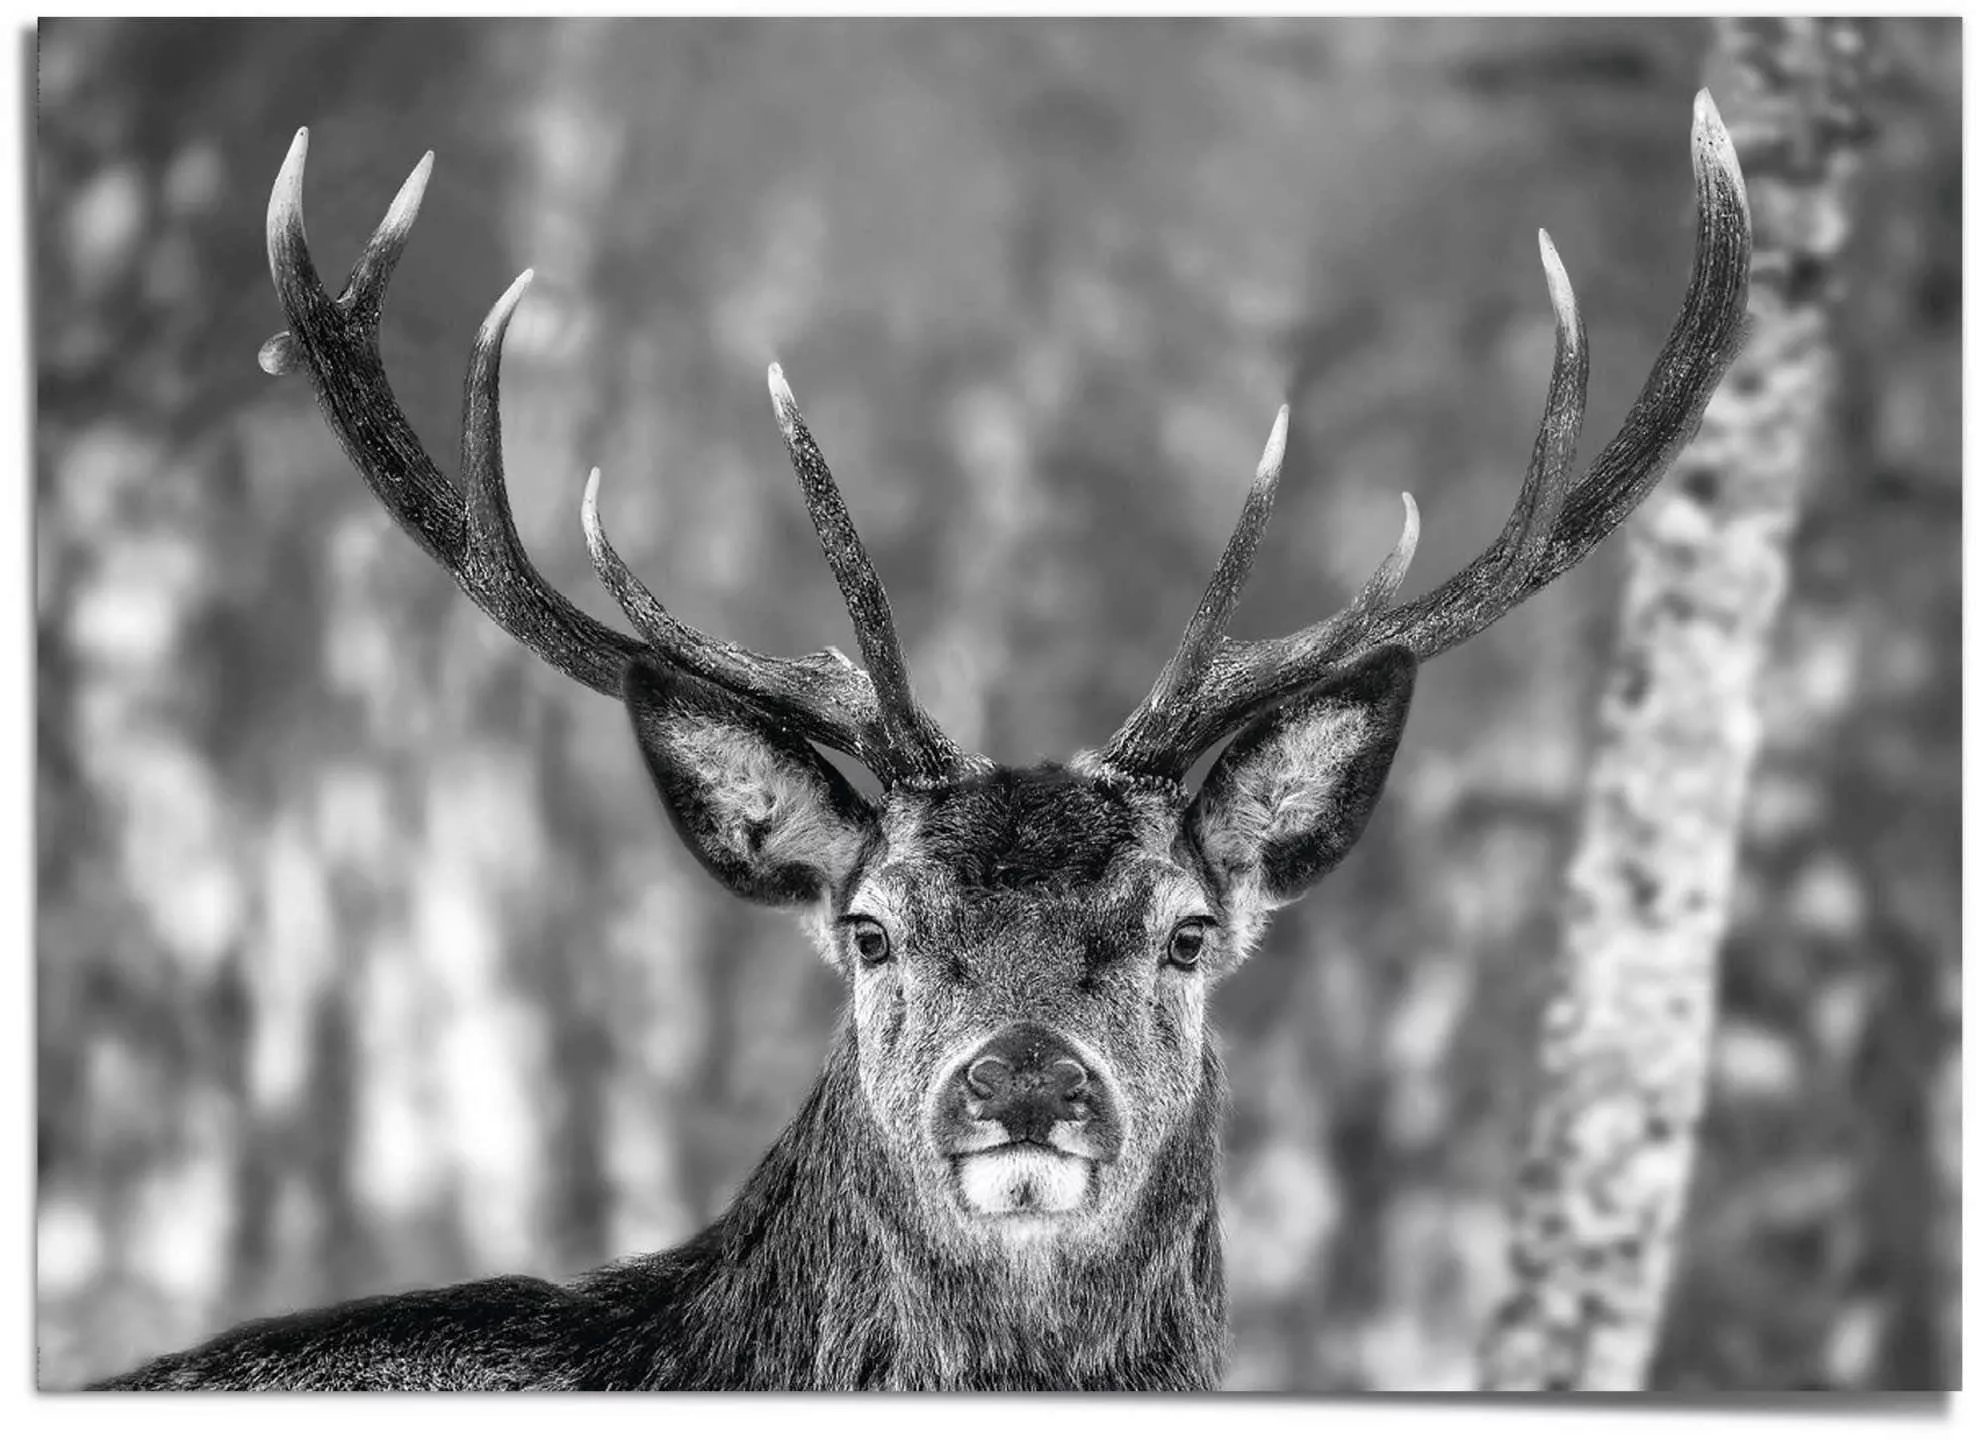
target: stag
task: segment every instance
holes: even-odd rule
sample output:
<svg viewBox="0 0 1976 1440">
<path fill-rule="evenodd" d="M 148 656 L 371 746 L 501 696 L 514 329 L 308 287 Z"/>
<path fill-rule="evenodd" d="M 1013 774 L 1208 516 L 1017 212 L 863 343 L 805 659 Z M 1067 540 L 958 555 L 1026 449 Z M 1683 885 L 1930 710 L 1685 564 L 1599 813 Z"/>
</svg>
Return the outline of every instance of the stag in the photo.
<svg viewBox="0 0 1976 1440">
<path fill-rule="evenodd" d="M 1568 277 L 1547 235 L 1538 238 L 1556 323 L 1554 367 L 1532 458 L 1509 520 L 1488 548 L 1440 586 L 1395 604 L 1419 531 L 1410 496 L 1399 541 L 1342 612 L 1281 639 L 1235 640 L 1226 631 L 1277 493 L 1289 414 L 1279 410 L 1241 514 L 1196 611 L 1146 697 L 1103 746 L 1059 763 L 1007 767 L 957 746 L 916 703 L 889 602 L 780 368 L 768 370 L 774 410 L 864 664 L 833 650 L 780 659 L 709 636 L 675 617 L 623 564 L 605 532 L 592 470 L 581 516 L 594 568 L 638 635 L 600 625 L 544 583 L 519 544 L 502 477 L 498 386 L 503 337 L 530 277 L 525 272 L 492 309 L 471 349 L 458 488 L 427 455 L 392 396 L 378 348 L 381 301 L 418 209 L 432 156 L 408 179 L 335 300 L 321 286 L 305 241 L 301 198 L 308 132 L 298 132 L 272 191 L 266 234 L 274 284 L 289 325 L 260 354 L 269 373 L 307 371 L 328 424 L 385 508 L 499 626 L 566 675 L 622 702 L 665 811 L 689 852 L 735 896 L 795 912 L 848 991 L 843 1016 L 810 1096 L 722 1216 L 680 1247 L 615 1263 L 565 1283 L 509 1276 L 247 1324 L 106 1383 L 117 1388 L 1205 1388 L 1217 1383 L 1224 1346 L 1224 1287 L 1217 1213 L 1217 1132 L 1226 1087 L 1207 1024 L 1208 994 L 1253 949 L 1271 911 L 1300 897 L 1356 843 L 1394 760 L 1419 662 L 1471 637 L 1576 564 L 1635 508 L 1691 436 L 1743 333 L 1751 240 L 1743 179 L 1721 118 L 1705 90 L 1694 102 L 1692 152 L 1700 215 L 1694 266 L 1678 321 L 1619 433 L 1572 482 L 1589 368 L 1584 333 Z M 848 783 L 817 746 L 855 756 L 878 782 L 875 798 Z M 1193 761 L 1233 736 L 1194 794 L 1183 783 Z"/>
</svg>

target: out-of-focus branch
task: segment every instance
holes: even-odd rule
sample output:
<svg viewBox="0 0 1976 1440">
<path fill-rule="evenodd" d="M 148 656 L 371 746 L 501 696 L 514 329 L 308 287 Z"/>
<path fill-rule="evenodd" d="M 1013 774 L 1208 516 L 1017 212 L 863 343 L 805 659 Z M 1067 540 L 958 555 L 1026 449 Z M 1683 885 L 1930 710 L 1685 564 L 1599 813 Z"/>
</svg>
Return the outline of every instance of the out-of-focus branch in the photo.
<svg viewBox="0 0 1976 1440">
<path fill-rule="evenodd" d="M 1859 111 L 1865 44 L 1860 27 L 1846 22 L 1722 21 L 1717 94 L 1748 183 L 1756 247 L 1750 293 L 1752 338 L 1717 394 L 1700 433 L 1629 530 L 1629 570 L 1575 856 L 1567 876 L 1560 955 L 1543 1021 L 1535 1105 L 1513 1205 L 1512 1285 L 1483 1342 L 1482 1371 L 1488 1389 L 1632 1390 L 1645 1383 L 1673 1261 L 1707 1082 L 1719 946 L 1728 923 L 1743 798 L 1760 742 L 1757 690 L 1774 623 L 1787 589 L 1787 551 L 1805 486 L 1825 455 L 1835 371 L 1831 331 L 1835 265 L 1849 230 L 1848 180 L 1865 133 Z"/>
</svg>

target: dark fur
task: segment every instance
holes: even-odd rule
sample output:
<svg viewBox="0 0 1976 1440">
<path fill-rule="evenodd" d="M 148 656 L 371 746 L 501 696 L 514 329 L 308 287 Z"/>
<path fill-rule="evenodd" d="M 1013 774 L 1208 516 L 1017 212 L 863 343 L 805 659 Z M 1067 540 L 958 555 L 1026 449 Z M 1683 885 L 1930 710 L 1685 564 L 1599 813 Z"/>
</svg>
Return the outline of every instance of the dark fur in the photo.
<svg viewBox="0 0 1976 1440">
<path fill-rule="evenodd" d="M 1058 764 L 1049 763 L 1027 768 L 999 768 L 943 788 L 919 838 L 926 859 L 941 866 L 961 889 L 1005 889 L 1041 884 L 1068 888 L 1094 885 L 1102 879 L 1115 854 L 1134 839 L 1134 816 L 1123 786 L 1089 778 Z"/>
<path fill-rule="evenodd" d="M 108 1389 L 1199 1389 L 1217 1384 L 1224 1337 L 1224 1291 L 1215 1189 L 1223 1078 L 1211 1042 L 1185 1058 L 1188 1088 L 1161 1091 L 1175 1097 L 1138 1192 L 1119 1191 L 1122 1221 L 1100 1240 L 1034 1256 L 945 1244 L 925 1184 L 886 1142 L 862 1079 L 859 1030 L 847 1018 L 806 1104 L 717 1222 L 679 1248 L 614 1264 L 564 1285 L 518 1276 L 354 1303 L 246 1325 L 97 1386 Z M 946 954 L 953 997 L 996 1025 L 1150 1006 L 1140 1064 L 1181 1054 L 1170 979 L 1151 980 L 1162 939 L 1148 930 L 1151 882 L 1109 880 L 1115 858 L 1143 844 L 1147 815 L 1168 815 L 1174 861 L 1219 895 L 1231 876 L 1211 873 L 1199 837 L 1219 825 L 1214 849 L 1235 869 L 1263 872 L 1273 904 L 1316 877 L 1359 835 L 1394 753 L 1414 673 L 1410 655 L 1381 652 L 1317 695 L 1257 722 L 1218 762 L 1202 794 L 1275 794 L 1297 764 L 1315 763 L 1332 799 L 1309 818 L 1250 805 L 1229 819 L 1202 818 L 1175 785 L 1054 765 L 1005 769 L 894 798 L 915 867 L 936 878 L 922 897 L 908 876 L 896 891 L 933 953 Z M 744 898 L 788 905 L 843 903 L 878 849 L 880 814 L 807 745 L 688 676 L 635 667 L 626 694 L 642 749 L 678 833 L 709 871 Z M 1363 725 L 1311 763 L 1290 743 L 1343 721 Z M 865 1066 L 886 1069 L 896 1016 L 876 1020 Z M 711 761 L 703 741 L 725 725 L 743 732 Z M 793 825 L 811 849 L 784 845 L 775 825 Z M 1121 1095 L 1145 1114 L 1148 1094 Z M 1013 952 L 997 935 L 1026 937 Z"/>
<path fill-rule="evenodd" d="M 519 1276 L 357 1302 L 243 1326 L 92 1388 L 314 1390 L 355 1389 L 1203 1389 L 1216 1383 L 1223 1336 L 1223 1277 L 1213 1175 L 1223 1085 L 1213 1059 L 1193 1123 L 1169 1150 L 1141 1202 L 1141 1220 L 1116 1252 L 1075 1261 L 1047 1292 L 1008 1274 L 965 1268 L 930 1248 L 913 1223 L 918 1201 L 876 1157 L 856 1079 L 856 1036 L 842 1028 L 812 1095 L 721 1218 L 680 1248 L 611 1265 L 564 1286 Z"/>
</svg>

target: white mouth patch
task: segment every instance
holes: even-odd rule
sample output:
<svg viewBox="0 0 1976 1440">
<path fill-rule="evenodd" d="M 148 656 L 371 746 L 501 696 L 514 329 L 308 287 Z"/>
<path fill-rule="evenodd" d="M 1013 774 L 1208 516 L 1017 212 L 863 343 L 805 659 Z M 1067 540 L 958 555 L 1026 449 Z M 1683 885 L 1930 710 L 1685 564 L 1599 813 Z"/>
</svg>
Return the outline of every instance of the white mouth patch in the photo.
<svg viewBox="0 0 1976 1440">
<path fill-rule="evenodd" d="M 1067 1212 L 1076 1209 L 1084 1200 L 1090 1181 L 1090 1162 L 1030 1145 L 967 1155 L 957 1162 L 963 1193 L 970 1207 L 983 1214 L 1008 1215 Z"/>
</svg>

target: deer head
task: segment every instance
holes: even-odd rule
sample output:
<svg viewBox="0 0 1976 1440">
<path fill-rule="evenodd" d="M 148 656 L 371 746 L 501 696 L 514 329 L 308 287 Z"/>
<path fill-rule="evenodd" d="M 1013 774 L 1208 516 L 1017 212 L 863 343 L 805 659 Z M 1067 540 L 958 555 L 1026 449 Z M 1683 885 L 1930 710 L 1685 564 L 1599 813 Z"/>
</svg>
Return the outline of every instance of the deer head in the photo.
<svg viewBox="0 0 1976 1440">
<path fill-rule="evenodd" d="M 1578 562 L 1636 506 L 1692 434 L 1741 337 L 1750 252 L 1747 197 L 1724 125 L 1705 91 L 1696 99 L 1692 138 L 1700 226 L 1692 277 L 1674 330 L 1617 437 L 1572 481 L 1588 373 L 1584 332 L 1568 278 L 1547 235 L 1539 243 L 1557 328 L 1553 376 L 1522 490 L 1498 538 L 1452 578 L 1405 604 L 1394 604 L 1419 532 L 1410 496 L 1398 542 L 1343 611 L 1284 638 L 1238 641 L 1225 633 L 1270 513 L 1284 455 L 1288 410 L 1279 411 L 1236 528 L 1179 643 L 1147 696 L 1103 746 L 1064 763 L 1013 769 L 963 751 L 916 704 L 888 600 L 780 368 L 769 368 L 770 396 L 812 520 L 853 622 L 862 666 L 833 650 L 779 659 L 711 637 L 675 618 L 622 563 L 604 530 L 593 470 L 581 513 L 594 568 L 638 632 L 633 638 L 590 619 L 544 583 L 519 545 L 502 480 L 498 388 L 502 338 L 530 277 L 526 272 L 493 308 L 472 347 L 458 488 L 430 460 L 391 395 L 378 350 L 380 307 L 431 169 L 429 154 L 407 182 L 335 300 L 322 288 L 305 244 L 301 197 L 307 133 L 296 135 L 267 213 L 270 267 L 290 328 L 262 348 L 269 373 L 307 369 L 331 428 L 384 506 L 497 624 L 571 678 L 621 700 L 667 814 L 695 858 L 736 896 L 796 912 L 845 984 L 859 1093 L 900 1187 L 944 1246 L 978 1256 L 1103 1249 L 1148 1208 L 1180 1139 L 1211 1131 L 1219 1082 L 1206 1022 L 1209 992 L 1252 948 L 1270 911 L 1301 896 L 1350 850 L 1365 826 L 1398 747 L 1418 662 L 1474 635 Z M 879 781 L 877 797 L 861 794 L 817 748 L 854 755 Z M 1191 763 L 1232 735 L 1196 794 L 1182 787 Z"/>
</svg>

